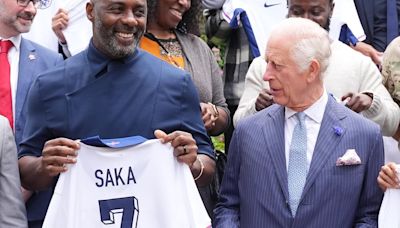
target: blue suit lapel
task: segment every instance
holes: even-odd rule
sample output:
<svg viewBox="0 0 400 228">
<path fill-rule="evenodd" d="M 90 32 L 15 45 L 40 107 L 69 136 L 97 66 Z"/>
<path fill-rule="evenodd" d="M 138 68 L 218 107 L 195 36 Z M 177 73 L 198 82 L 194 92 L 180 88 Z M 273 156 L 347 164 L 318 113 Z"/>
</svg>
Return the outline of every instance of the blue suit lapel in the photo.
<svg viewBox="0 0 400 228">
<path fill-rule="evenodd" d="M 35 65 L 37 61 L 37 57 L 35 52 L 35 48 L 32 43 L 22 37 L 21 41 L 20 48 L 18 79 L 16 97 L 15 109 L 16 111 L 15 115 L 17 124 L 21 114 L 22 108 L 26 99 L 27 94 L 33 77 L 35 73 Z"/>
<path fill-rule="evenodd" d="M 269 113 L 269 117 L 268 121 L 273 122 L 270 124 L 265 124 L 263 128 L 264 138 L 268 141 L 267 146 L 267 150 L 270 156 L 273 163 L 274 168 L 283 193 L 286 200 L 288 200 L 287 172 L 286 165 L 285 151 L 284 144 L 285 146 L 284 135 L 284 125 L 285 121 L 284 116 L 284 108 L 280 105 L 276 110 Z"/>
<path fill-rule="evenodd" d="M 330 96 L 327 105 L 321 125 L 314 151 L 307 178 L 305 186 L 302 195 L 303 198 L 314 182 L 320 171 L 325 165 L 326 161 L 330 157 L 337 146 L 346 132 L 345 126 L 342 126 L 340 121 L 346 117 L 346 114 L 337 108 L 339 104 Z M 344 130 L 340 133 L 335 132 L 335 127 Z"/>
</svg>

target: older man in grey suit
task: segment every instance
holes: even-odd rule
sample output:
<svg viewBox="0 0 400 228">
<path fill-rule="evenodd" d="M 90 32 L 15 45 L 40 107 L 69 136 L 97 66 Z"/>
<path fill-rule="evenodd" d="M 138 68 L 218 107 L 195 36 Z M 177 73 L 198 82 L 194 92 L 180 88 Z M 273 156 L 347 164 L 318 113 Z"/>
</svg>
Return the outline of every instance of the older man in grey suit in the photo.
<svg viewBox="0 0 400 228">
<path fill-rule="evenodd" d="M 20 179 L 18 170 L 16 146 L 11 128 L 8 121 L 4 116 L 0 116 L 0 227 L 8 227 L 12 228 L 27 227 L 27 223 L 25 207 L 22 198 L 20 187 Z"/>
<path fill-rule="evenodd" d="M 267 46 L 266 56 L 268 67 L 263 79 L 269 82 L 275 104 L 240 122 L 234 133 L 225 174 L 222 184 L 219 202 L 215 212 L 215 223 L 213 227 L 222 227 L 231 228 L 235 227 L 302 228 L 328 228 L 377 227 L 377 217 L 382 197 L 382 193 L 376 182 L 380 167 L 383 163 L 383 144 L 379 126 L 338 103 L 326 91 L 323 85 L 323 77 L 329 62 L 330 52 L 330 41 L 326 31 L 317 24 L 309 20 L 300 18 L 289 18 L 280 23 L 272 33 Z"/>
</svg>

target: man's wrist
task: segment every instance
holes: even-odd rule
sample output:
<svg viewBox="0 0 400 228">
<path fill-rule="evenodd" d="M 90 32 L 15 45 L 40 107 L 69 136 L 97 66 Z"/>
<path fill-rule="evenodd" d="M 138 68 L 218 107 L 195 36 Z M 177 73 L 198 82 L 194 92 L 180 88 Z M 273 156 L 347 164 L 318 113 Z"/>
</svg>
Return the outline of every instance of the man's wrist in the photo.
<svg viewBox="0 0 400 228">
<path fill-rule="evenodd" d="M 71 54 L 68 47 L 68 44 L 65 40 L 65 43 L 61 43 L 63 42 L 60 40 L 58 41 L 60 46 L 61 46 L 62 49 L 62 53 L 63 51 L 65 57 L 70 57 L 71 55 Z"/>
<path fill-rule="evenodd" d="M 61 46 L 65 47 L 69 47 L 68 46 L 66 41 L 63 41 L 59 39 L 58 42 Z"/>
<path fill-rule="evenodd" d="M 361 94 L 364 94 L 368 96 L 373 100 L 373 96 L 374 98 L 373 93 L 369 92 L 364 92 Z"/>
<path fill-rule="evenodd" d="M 194 179 L 196 181 L 203 175 L 204 169 L 204 164 L 202 160 L 197 156 L 195 161 L 190 168 Z"/>
</svg>

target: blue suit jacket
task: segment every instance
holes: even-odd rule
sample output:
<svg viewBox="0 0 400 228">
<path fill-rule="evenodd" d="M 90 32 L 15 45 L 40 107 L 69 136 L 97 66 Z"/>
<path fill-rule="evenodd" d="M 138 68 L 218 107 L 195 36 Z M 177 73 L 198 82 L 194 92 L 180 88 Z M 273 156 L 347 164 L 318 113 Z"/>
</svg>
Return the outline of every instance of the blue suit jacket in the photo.
<svg viewBox="0 0 400 228">
<path fill-rule="evenodd" d="M 355 5 L 357 9 L 358 15 L 366 36 L 365 42 L 369 44 L 374 46 L 374 48 L 378 50 L 383 52 L 387 46 L 388 44 L 385 36 L 382 41 L 383 41 L 382 46 L 378 44 L 374 44 L 373 41 L 374 36 L 375 36 L 374 32 L 375 20 L 374 18 L 378 12 L 375 11 L 375 4 L 377 4 L 384 5 L 386 8 L 386 1 L 388 0 L 354 0 Z M 378 15 L 381 17 L 386 19 L 386 15 Z M 380 13 L 386 13 L 386 9 L 385 11 Z"/>
<path fill-rule="evenodd" d="M 38 75 L 55 66 L 63 61 L 63 59 L 61 55 L 46 48 L 38 44 L 23 38 L 22 37 L 20 45 L 19 67 L 18 74 L 18 79 L 16 96 L 15 107 L 15 140 L 18 148 L 21 141 L 26 121 L 26 114 L 25 105 L 29 89 Z M 37 209 L 36 205 L 40 205 L 43 200 L 43 193 L 39 193 L 35 192 L 26 204 L 28 220 L 36 220 Z M 51 194 L 49 191 L 47 195 Z"/>
<path fill-rule="evenodd" d="M 62 65 L 38 77 L 31 88 L 27 104 L 28 117 L 20 150 L 18 156 L 41 156 L 43 146 L 46 141 L 58 137 L 66 137 L 72 139 L 81 139 L 96 135 L 102 138 L 117 138 L 136 135 L 140 135 L 149 138 L 154 138 L 154 130 L 161 129 L 168 133 L 176 130 L 180 130 L 192 133 L 198 147 L 199 152 L 214 157 L 210 140 L 203 125 L 197 91 L 188 74 L 181 70 L 145 52 L 137 50 L 135 54 L 120 60 L 110 60 L 95 49 L 91 42 L 89 48 L 65 61 Z M 47 210 L 51 194 L 47 198 L 36 202 L 35 219 L 43 219 Z"/>
<path fill-rule="evenodd" d="M 374 18 L 374 10 L 375 0 L 354 0 L 357 10 L 360 21 L 367 36 L 367 38 L 371 38 L 373 34 Z"/>
<path fill-rule="evenodd" d="M 230 147 L 228 161 L 221 189 L 219 202 L 215 211 L 215 223 L 213 227 L 220 228 L 248 227 L 253 228 L 291 228 L 328 228 L 377 227 L 377 217 L 383 194 L 377 185 L 376 179 L 383 161 L 383 149 L 382 138 L 379 127 L 375 124 L 334 101 L 331 97 L 325 111 L 306 182 L 299 207 L 295 218 L 292 217 L 289 206 L 287 172 L 284 145 L 284 107 L 275 104 L 269 108 L 243 120 L 236 129 Z M 335 166 L 336 160 L 344 154 L 347 149 L 355 149 L 362 161 L 362 165 L 346 166 Z M 334 128 L 343 130 L 343 132 L 336 132 Z"/>
<path fill-rule="evenodd" d="M 32 83 L 38 75 L 42 73 L 48 69 L 53 67 L 57 64 L 63 61 L 62 56 L 52 51 L 33 42 L 23 38 L 21 40 L 20 49 L 18 81 L 17 88 L 15 106 L 15 140 L 18 147 L 21 140 L 26 118 L 23 112 L 23 108 L 26 100 L 28 91 Z"/>
</svg>

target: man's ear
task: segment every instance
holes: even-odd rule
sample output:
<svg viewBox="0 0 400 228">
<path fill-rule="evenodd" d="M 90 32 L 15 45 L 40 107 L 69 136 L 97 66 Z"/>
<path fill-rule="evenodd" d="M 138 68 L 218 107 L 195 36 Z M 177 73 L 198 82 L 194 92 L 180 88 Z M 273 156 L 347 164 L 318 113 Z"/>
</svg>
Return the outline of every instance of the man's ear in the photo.
<svg viewBox="0 0 400 228">
<path fill-rule="evenodd" d="M 87 1 L 86 8 L 87 17 L 92 23 L 94 19 L 93 13 L 93 9 L 94 7 L 92 2 L 90 0 L 88 3 Z"/>
<path fill-rule="evenodd" d="M 308 80 L 306 81 L 311 82 L 312 82 L 316 80 L 317 79 L 319 80 L 320 75 L 321 71 L 320 70 L 320 66 L 319 62 L 315 59 L 313 59 L 310 64 L 309 67 L 308 72 L 309 70 Z"/>
</svg>

